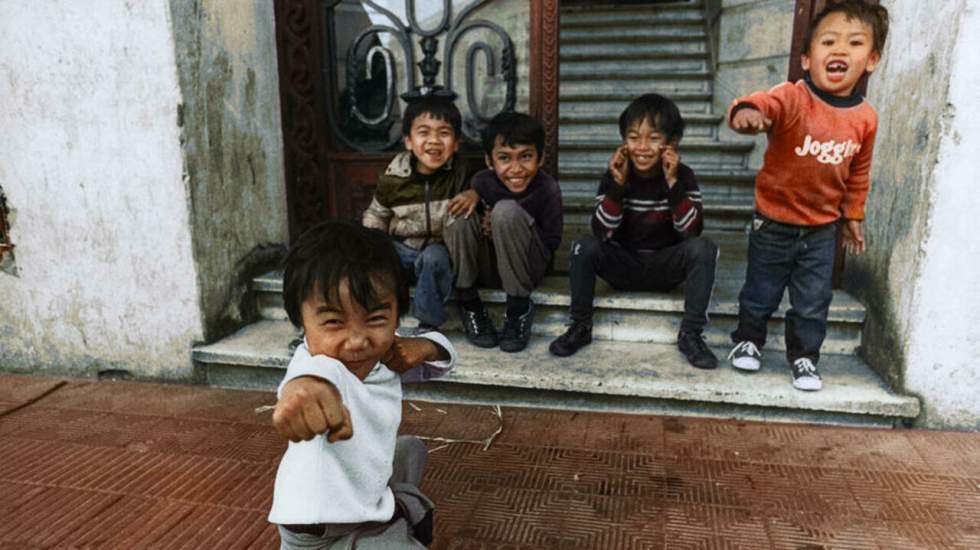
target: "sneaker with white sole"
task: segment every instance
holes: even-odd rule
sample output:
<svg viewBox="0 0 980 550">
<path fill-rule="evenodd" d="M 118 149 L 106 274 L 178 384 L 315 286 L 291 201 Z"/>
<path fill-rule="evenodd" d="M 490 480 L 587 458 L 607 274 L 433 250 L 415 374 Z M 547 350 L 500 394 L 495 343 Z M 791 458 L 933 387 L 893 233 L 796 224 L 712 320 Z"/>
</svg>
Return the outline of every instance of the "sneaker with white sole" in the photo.
<svg viewBox="0 0 980 550">
<path fill-rule="evenodd" d="M 761 353 L 757 346 L 751 341 L 741 341 L 733 347 L 728 356 L 729 361 L 734 368 L 747 371 L 758 371 L 761 366 Z"/>
<path fill-rule="evenodd" d="M 791 366 L 793 381 L 793 386 L 798 389 L 806 391 L 816 391 L 822 389 L 822 380 L 817 371 L 816 365 L 808 357 L 803 357 L 793 361 Z"/>
</svg>

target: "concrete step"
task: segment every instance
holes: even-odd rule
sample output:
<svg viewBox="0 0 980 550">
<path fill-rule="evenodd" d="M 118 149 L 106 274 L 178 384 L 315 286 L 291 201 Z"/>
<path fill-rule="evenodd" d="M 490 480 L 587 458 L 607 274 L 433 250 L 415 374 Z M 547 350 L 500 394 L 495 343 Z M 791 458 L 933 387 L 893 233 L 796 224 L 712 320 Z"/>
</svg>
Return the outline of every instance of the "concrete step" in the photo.
<svg viewBox="0 0 980 550">
<path fill-rule="evenodd" d="M 559 97 L 559 117 L 599 117 L 616 120 L 629 103 L 634 99 L 635 95 L 623 94 L 619 96 L 611 94 L 595 94 L 584 93 L 580 94 L 571 94 Z M 676 103 L 682 115 L 697 114 L 711 114 L 713 106 L 711 92 L 674 92 L 666 95 Z"/>
<path fill-rule="evenodd" d="M 735 167 L 744 169 L 747 161 L 746 156 L 752 149 L 754 144 L 750 142 L 724 141 L 697 139 L 688 139 L 681 142 L 678 151 L 682 162 L 692 167 L 697 172 L 698 167 L 730 168 Z M 569 170 L 578 171 L 585 167 L 593 171 L 601 171 L 608 165 L 609 157 L 616 148 L 621 144 L 621 140 L 567 140 L 559 142 L 559 174 L 566 174 Z"/>
<path fill-rule="evenodd" d="M 682 3 L 676 5 L 662 4 L 643 6 L 570 6 L 561 8 L 560 17 L 560 25 L 563 30 L 586 28 L 616 27 L 620 28 L 637 27 L 646 27 L 657 24 L 695 25 L 704 23 L 703 9 L 700 3 Z"/>
<path fill-rule="evenodd" d="M 605 75 L 632 75 L 641 76 L 683 71 L 706 71 L 710 70 L 707 56 L 693 56 L 644 59 L 591 59 L 587 57 L 561 60 L 559 70 L 561 80 L 567 76 L 574 78 L 592 72 Z"/>
<path fill-rule="evenodd" d="M 560 61 L 580 59 L 647 59 L 708 56 L 707 43 L 703 40 L 687 41 L 650 42 L 630 43 L 588 43 L 562 44 L 559 53 Z"/>
<path fill-rule="evenodd" d="M 697 93 L 712 94 L 712 82 L 710 74 L 704 74 L 699 78 L 686 78 L 680 79 L 669 77 L 650 79 L 641 77 L 631 80 L 567 80 L 563 78 L 559 85 L 559 98 L 568 98 L 597 95 L 606 98 L 612 96 L 616 99 L 619 94 L 629 94 L 632 99 L 646 93 L 655 92 L 669 97 L 679 93 Z"/>
<path fill-rule="evenodd" d="M 559 117 L 559 144 L 565 140 L 578 141 L 590 139 L 595 139 L 612 142 L 621 140 L 618 124 L 618 117 L 606 117 L 585 113 L 578 113 L 570 116 Z M 690 113 L 684 115 L 685 126 L 684 139 L 714 139 L 718 134 L 718 128 L 724 118 L 721 114 L 699 113 Z"/>
<path fill-rule="evenodd" d="M 683 312 L 683 288 L 668 293 L 616 291 L 600 280 L 596 288 L 594 327 L 594 339 L 603 340 L 668 344 L 674 342 Z M 708 312 L 711 320 L 704 333 L 711 345 L 729 346 L 729 332 L 734 329 L 737 318 L 737 296 L 744 278 L 745 235 L 737 232 L 713 232 L 708 235 L 715 240 L 721 249 L 715 287 Z M 829 315 L 827 339 L 824 346 L 825 353 L 855 353 L 860 346 L 861 328 L 865 313 L 864 307 L 847 293 L 837 290 Z M 568 320 L 569 295 L 567 275 L 549 275 L 531 297 L 539 307 L 533 333 L 553 337 L 562 333 Z M 273 320 L 286 320 L 281 297 L 281 276 L 274 273 L 254 280 L 253 285 L 261 317 Z M 789 300 L 785 300 L 770 322 L 771 337 L 767 349 L 784 351 L 783 326 Z M 506 296 L 501 290 L 483 289 L 481 295 L 492 315 L 501 320 Z M 567 253 L 577 226 L 569 226 L 569 239 L 562 243 L 555 261 L 556 270 L 567 271 L 568 260 Z M 456 331 L 462 330 L 453 305 L 449 306 L 450 319 L 443 328 Z M 588 226 L 579 226 L 583 235 Z"/>
<path fill-rule="evenodd" d="M 579 44 L 606 45 L 622 43 L 637 44 L 665 42 L 702 41 L 708 40 L 703 26 L 697 23 L 683 24 L 676 24 L 672 22 L 665 22 L 658 25 L 649 25 L 641 27 L 605 27 L 583 28 L 561 28 L 559 36 L 560 49 Z"/>
<path fill-rule="evenodd" d="M 459 333 L 449 334 L 460 356 L 456 368 L 443 380 L 404 386 L 406 398 L 555 408 L 730 417 L 749 419 L 783 420 L 890 427 L 919 414 L 919 400 L 890 392 L 869 367 L 855 356 L 824 354 L 820 366 L 826 388 L 816 393 L 793 390 L 785 360 L 776 353 L 766 355 L 762 371 L 749 374 L 738 372 L 723 363 L 716 371 L 702 371 L 691 368 L 672 344 L 644 344 L 596 341 L 569 358 L 558 358 L 547 352 L 549 337 L 535 337 L 524 352 L 512 354 L 472 347 Z M 273 390 L 281 379 L 289 359 L 287 345 L 297 332 L 285 321 L 262 320 L 214 344 L 195 347 L 192 358 L 213 386 Z M 723 359 L 727 349 L 721 346 L 713 351 Z"/>
</svg>

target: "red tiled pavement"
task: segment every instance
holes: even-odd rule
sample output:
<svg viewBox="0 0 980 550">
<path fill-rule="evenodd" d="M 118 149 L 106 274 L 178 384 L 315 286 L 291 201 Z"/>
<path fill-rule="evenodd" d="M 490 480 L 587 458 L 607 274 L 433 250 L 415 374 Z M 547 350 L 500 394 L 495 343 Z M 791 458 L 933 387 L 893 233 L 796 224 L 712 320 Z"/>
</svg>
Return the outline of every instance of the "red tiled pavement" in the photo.
<svg viewBox="0 0 980 550">
<path fill-rule="evenodd" d="M 980 548 L 980 434 L 831 428 L 814 426 L 504 408 L 503 431 L 486 452 L 479 444 L 429 442 L 431 454 L 423 489 L 437 504 L 435 549 L 868 548 Z M 255 415 L 255 407 L 273 402 L 273 394 L 183 386 L 0 375 L 0 548 L 82 547 L 135 548 L 277 548 L 279 536 L 266 519 L 276 467 L 284 446 L 270 427 L 270 413 Z M 417 402 L 405 405 L 402 432 L 425 436 L 481 440 L 493 432 L 499 422 L 492 408 Z"/>
</svg>

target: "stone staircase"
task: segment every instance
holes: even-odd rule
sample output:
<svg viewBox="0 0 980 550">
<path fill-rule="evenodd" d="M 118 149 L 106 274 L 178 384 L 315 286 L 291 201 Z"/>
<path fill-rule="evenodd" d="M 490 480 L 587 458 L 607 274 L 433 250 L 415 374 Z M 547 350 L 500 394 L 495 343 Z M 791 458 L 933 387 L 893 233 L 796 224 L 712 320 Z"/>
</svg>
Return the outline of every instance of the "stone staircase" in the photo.
<svg viewBox="0 0 980 550">
<path fill-rule="evenodd" d="M 889 426 L 919 415 L 918 399 L 892 393 L 858 356 L 865 308 L 846 292 L 835 291 L 821 366 L 826 389 L 812 394 L 793 390 L 783 352 L 784 303 L 770 323 L 771 341 L 767 346 L 762 371 L 752 374 L 736 372 L 724 361 L 737 312 L 737 294 L 744 276 L 745 226 L 752 212 L 753 172 L 746 167 L 751 144 L 719 141 L 717 131 L 721 116 L 712 112 L 712 83 L 701 3 L 695 1 L 643 6 L 563 8 L 561 13 L 559 172 L 565 206 L 566 232 L 555 264 L 556 270 L 532 296 L 538 308 L 530 349 L 516 355 L 477 348 L 466 343 L 451 303 L 449 322 L 443 327 L 461 354 L 456 370 L 446 380 L 405 387 L 408 398 L 551 407 Z M 573 239 L 587 232 L 597 181 L 619 139 L 616 119 L 630 99 L 651 90 L 677 100 L 688 123 L 679 154 L 695 170 L 704 194 L 707 235 L 720 245 L 721 252 L 706 338 L 723 363 L 716 371 L 693 370 L 675 348 L 676 335 L 683 309 L 682 289 L 667 293 L 615 292 L 600 280 L 595 298 L 594 343 L 569 358 L 556 358 L 547 351 L 548 342 L 566 329 L 568 304 L 567 252 Z M 252 281 L 261 320 L 218 342 L 195 348 L 192 356 L 212 384 L 233 387 L 275 387 L 289 358 L 287 346 L 295 334 L 282 309 L 281 274 L 273 272 Z M 482 290 L 481 294 L 499 325 L 506 296 L 500 290 Z"/>
</svg>

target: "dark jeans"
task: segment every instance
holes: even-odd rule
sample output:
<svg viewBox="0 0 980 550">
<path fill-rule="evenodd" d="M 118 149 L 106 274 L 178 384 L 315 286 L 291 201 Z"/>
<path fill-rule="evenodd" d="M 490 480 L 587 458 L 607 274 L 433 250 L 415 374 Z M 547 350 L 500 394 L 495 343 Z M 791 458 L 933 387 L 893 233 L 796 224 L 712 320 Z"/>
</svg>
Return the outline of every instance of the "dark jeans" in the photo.
<svg viewBox="0 0 980 550">
<path fill-rule="evenodd" d="M 791 363 L 800 357 L 809 357 L 815 364 L 819 359 L 819 351 L 826 334 L 826 321 L 832 297 L 832 279 L 837 233 L 837 223 L 814 227 L 801 227 L 768 220 L 756 214 L 749 240 L 748 259 L 745 283 L 739 295 L 739 323 L 732 335 L 733 342 L 751 341 L 761 348 L 766 340 L 768 320 L 778 307 L 788 286 L 791 307 L 786 315 L 785 330 L 787 357 Z"/>
<path fill-rule="evenodd" d="M 573 321 L 592 323 L 595 279 L 597 275 L 619 290 L 670 291 L 681 283 L 685 282 L 685 304 L 681 330 L 700 333 L 707 322 L 707 311 L 713 287 L 718 256 L 718 247 L 708 239 L 700 237 L 687 239 L 675 245 L 655 251 L 647 252 L 631 251 L 590 235 L 573 242 L 570 265 L 571 309 L 570 314 Z"/>
<path fill-rule="evenodd" d="M 412 248 L 398 241 L 393 241 L 403 266 L 408 270 L 412 282 L 416 284 L 415 295 L 412 304 L 412 315 L 421 322 L 437 328 L 447 320 L 446 305 L 453 287 L 455 274 L 446 246 L 440 243 L 429 244 L 422 251 Z"/>
</svg>

